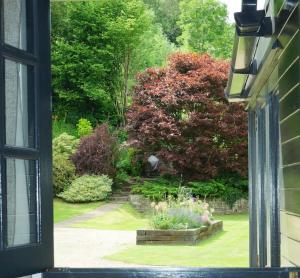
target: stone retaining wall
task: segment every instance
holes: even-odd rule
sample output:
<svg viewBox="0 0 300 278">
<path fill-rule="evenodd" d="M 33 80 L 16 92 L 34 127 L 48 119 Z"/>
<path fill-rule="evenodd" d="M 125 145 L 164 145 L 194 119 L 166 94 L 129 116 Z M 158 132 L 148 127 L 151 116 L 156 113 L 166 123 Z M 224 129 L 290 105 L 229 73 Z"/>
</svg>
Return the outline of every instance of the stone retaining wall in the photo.
<svg viewBox="0 0 300 278">
<path fill-rule="evenodd" d="M 223 201 L 219 199 L 212 199 L 207 201 L 212 209 L 213 207 L 214 209 L 214 213 L 217 214 L 228 214 L 243 213 L 247 213 L 248 211 L 248 200 L 244 199 L 241 199 L 236 202 L 232 208 L 227 204 Z M 148 199 L 140 195 L 130 195 L 130 202 L 133 206 L 134 208 L 143 213 L 146 213 L 151 212 L 151 201 Z"/>
<path fill-rule="evenodd" d="M 235 203 L 232 208 L 226 203 L 222 200 L 218 199 L 212 199 L 207 201 L 212 209 L 213 207 L 214 209 L 214 213 L 217 214 L 231 214 L 248 213 L 248 200 L 246 199 L 241 199 L 235 202 Z"/>
<path fill-rule="evenodd" d="M 132 206 L 137 210 L 142 213 L 147 213 L 151 212 L 151 201 L 147 198 L 146 198 L 141 195 L 130 195 L 129 198 L 129 200 Z"/>
<path fill-rule="evenodd" d="M 200 228 L 196 229 L 180 230 L 137 230 L 136 244 L 139 245 L 195 245 L 201 241 L 209 237 L 222 230 L 223 230 L 223 221 L 215 221 L 209 226 L 204 226 Z"/>
</svg>

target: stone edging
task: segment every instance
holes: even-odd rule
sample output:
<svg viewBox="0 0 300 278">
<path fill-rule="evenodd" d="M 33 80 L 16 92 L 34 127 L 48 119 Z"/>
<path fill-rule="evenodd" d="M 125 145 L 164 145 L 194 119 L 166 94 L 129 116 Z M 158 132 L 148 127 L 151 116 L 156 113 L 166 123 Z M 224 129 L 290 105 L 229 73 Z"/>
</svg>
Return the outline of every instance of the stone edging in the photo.
<svg viewBox="0 0 300 278">
<path fill-rule="evenodd" d="M 223 221 L 214 221 L 211 225 L 202 227 L 197 229 L 179 230 L 137 230 L 136 233 L 137 237 L 136 238 L 136 244 L 139 245 L 195 245 L 201 241 L 209 237 L 222 230 L 223 230 Z"/>
</svg>

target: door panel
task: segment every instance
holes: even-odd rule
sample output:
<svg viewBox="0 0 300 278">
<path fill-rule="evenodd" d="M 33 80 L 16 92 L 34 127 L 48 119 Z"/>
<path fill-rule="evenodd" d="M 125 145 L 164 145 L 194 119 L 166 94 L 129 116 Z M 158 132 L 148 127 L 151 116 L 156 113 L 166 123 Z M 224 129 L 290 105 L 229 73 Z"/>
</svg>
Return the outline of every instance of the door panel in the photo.
<svg viewBox="0 0 300 278">
<path fill-rule="evenodd" d="M 1 15 L 0 28 L 0 131 L 0 187 L 0 277 L 16 277 L 44 271 L 45 269 L 53 267 L 53 227 L 51 165 L 51 98 L 50 68 L 49 1 L 29 0 L 0 0 Z"/>
</svg>

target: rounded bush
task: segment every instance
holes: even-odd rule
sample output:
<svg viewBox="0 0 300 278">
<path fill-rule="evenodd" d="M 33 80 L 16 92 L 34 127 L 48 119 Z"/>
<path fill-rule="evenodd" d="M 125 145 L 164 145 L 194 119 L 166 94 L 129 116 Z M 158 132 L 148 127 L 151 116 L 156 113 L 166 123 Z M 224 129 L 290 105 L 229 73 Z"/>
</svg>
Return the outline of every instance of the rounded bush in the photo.
<svg viewBox="0 0 300 278">
<path fill-rule="evenodd" d="M 92 175 L 85 175 L 75 179 L 67 190 L 60 194 L 58 196 L 67 202 L 74 203 L 79 203 L 99 201 L 107 199 L 108 196 L 111 191 L 112 181 L 108 176 L 104 175 L 100 176 Z"/>
<path fill-rule="evenodd" d="M 54 195 L 56 196 L 64 191 L 68 188 L 69 188 L 72 182 L 75 178 L 75 167 L 71 162 L 66 156 L 60 154 L 58 155 L 54 155 L 53 158 L 53 187 Z"/>
<path fill-rule="evenodd" d="M 62 133 L 61 135 L 54 139 L 53 140 L 53 152 L 54 156 L 57 154 L 66 156 L 67 158 L 75 152 L 79 142 L 79 140 L 73 136 L 70 135 L 66 133 Z"/>
<path fill-rule="evenodd" d="M 74 162 L 76 169 L 76 173 L 79 175 L 89 174 L 90 175 L 107 175 L 111 177 L 115 177 L 115 165 L 117 160 L 118 154 L 118 146 L 117 141 L 114 135 L 112 135 L 107 124 L 102 124 L 101 126 L 97 127 L 91 135 L 81 138 L 80 143 L 75 153 L 71 156 L 71 160 Z"/>
</svg>

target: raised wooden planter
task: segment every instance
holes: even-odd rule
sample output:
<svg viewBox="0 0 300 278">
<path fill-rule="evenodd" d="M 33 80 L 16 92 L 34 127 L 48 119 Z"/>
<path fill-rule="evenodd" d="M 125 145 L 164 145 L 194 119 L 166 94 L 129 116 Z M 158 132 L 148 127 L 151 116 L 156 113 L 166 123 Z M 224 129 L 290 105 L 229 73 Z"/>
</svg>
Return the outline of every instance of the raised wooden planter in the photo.
<svg viewBox="0 0 300 278">
<path fill-rule="evenodd" d="M 139 245 L 195 245 L 201 241 L 211 236 L 219 231 L 223 230 L 223 221 L 215 221 L 209 226 L 204 226 L 200 228 L 195 229 L 181 230 L 137 230 L 136 244 Z"/>
</svg>

